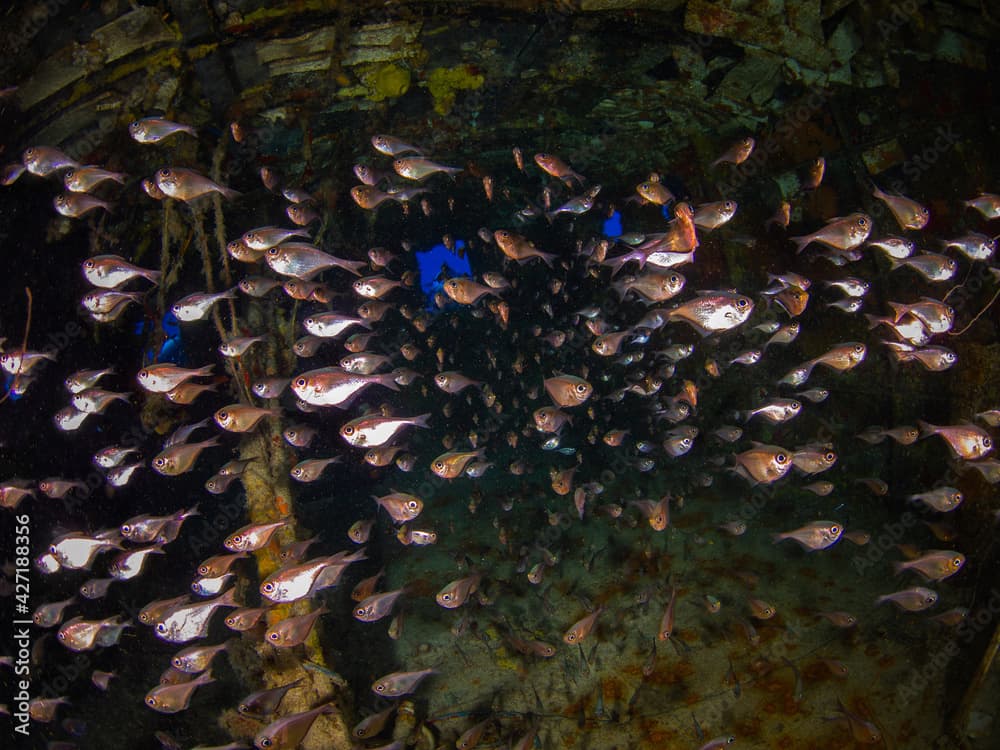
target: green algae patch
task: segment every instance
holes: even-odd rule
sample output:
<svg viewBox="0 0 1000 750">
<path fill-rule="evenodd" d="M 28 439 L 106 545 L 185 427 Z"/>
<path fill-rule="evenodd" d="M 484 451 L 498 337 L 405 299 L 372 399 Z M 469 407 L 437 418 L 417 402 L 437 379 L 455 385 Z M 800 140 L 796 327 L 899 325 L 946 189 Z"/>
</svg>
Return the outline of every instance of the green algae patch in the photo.
<svg viewBox="0 0 1000 750">
<path fill-rule="evenodd" d="M 482 75 L 475 73 L 470 66 L 463 65 L 450 68 L 434 68 L 427 77 L 427 85 L 433 99 L 435 112 L 441 115 L 446 115 L 450 113 L 454 105 L 457 91 L 464 90 L 476 90 L 483 86 L 485 79 Z"/>
</svg>

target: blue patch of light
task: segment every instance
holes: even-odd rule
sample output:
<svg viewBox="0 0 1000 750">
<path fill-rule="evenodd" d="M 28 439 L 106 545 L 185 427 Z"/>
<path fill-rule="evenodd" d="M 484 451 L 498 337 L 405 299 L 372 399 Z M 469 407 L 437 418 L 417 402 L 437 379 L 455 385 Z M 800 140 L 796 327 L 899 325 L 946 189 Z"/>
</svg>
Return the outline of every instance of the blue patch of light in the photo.
<svg viewBox="0 0 1000 750">
<path fill-rule="evenodd" d="M 144 362 L 168 362 L 180 365 L 184 364 L 185 355 L 179 322 L 172 312 L 168 310 L 161 321 L 161 325 L 166 337 L 157 353 L 152 346 L 144 352 Z M 143 320 L 135 324 L 135 335 L 142 335 L 150 331 L 152 327 L 148 321 Z"/>
<path fill-rule="evenodd" d="M 672 210 L 672 204 L 664 204 L 662 207 L 662 214 L 664 218 L 668 221 L 672 221 L 674 217 Z"/>
<path fill-rule="evenodd" d="M 620 212 L 616 210 L 609 218 L 604 221 L 602 230 L 604 235 L 609 238 L 615 238 L 623 235 L 621 217 Z"/>
<path fill-rule="evenodd" d="M 7 374 L 4 383 L 4 391 L 2 392 L 9 394 L 8 398 L 13 401 L 19 400 L 23 395 L 19 393 L 16 393 L 11 390 L 14 385 L 15 375 Z"/>
<path fill-rule="evenodd" d="M 436 293 L 442 290 L 442 281 L 437 278 L 441 272 L 442 265 L 446 267 L 450 273 L 456 276 L 472 276 L 472 270 L 468 257 L 460 257 L 458 251 L 465 247 L 464 241 L 458 239 L 455 244 L 455 251 L 450 251 L 442 244 L 438 244 L 426 251 L 415 252 L 420 276 L 420 286 L 426 297 L 429 308 L 435 308 L 434 297 Z"/>
</svg>

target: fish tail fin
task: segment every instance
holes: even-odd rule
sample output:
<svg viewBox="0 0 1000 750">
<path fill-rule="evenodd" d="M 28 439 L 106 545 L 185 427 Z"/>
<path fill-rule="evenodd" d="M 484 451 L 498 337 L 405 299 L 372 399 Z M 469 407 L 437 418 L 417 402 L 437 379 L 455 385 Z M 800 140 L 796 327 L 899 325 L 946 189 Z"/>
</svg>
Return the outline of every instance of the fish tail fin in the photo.
<svg viewBox="0 0 1000 750">
<path fill-rule="evenodd" d="M 893 302 L 888 302 L 888 303 L 893 312 L 894 318 L 894 322 L 898 322 L 903 316 L 909 312 L 909 306 L 903 303 Z"/>
<path fill-rule="evenodd" d="M 400 389 L 395 380 L 395 376 L 391 373 L 377 375 L 377 383 L 394 391 L 399 391 Z"/>
<path fill-rule="evenodd" d="M 218 604 L 223 605 L 228 605 L 237 607 L 242 606 L 236 599 L 236 587 L 231 587 L 224 592 L 218 599 Z"/>
<path fill-rule="evenodd" d="M 539 251 L 538 255 L 546 264 L 550 268 L 554 268 L 554 260 L 558 257 L 556 254 L 540 252 Z"/>
<path fill-rule="evenodd" d="M 424 428 L 429 428 L 429 420 L 432 415 L 429 413 L 424 413 L 414 418 L 413 422 L 414 426 L 418 426 Z"/>
<path fill-rule="evenodd" d="M 889 259 L 890 267 L 890 271 L 896 270 L 905 264 L 905 259 L 899 259 L 891 257 Z"/>
<path fill-rule="evenodd" d="M 868 329 L 871 330 L 875 328 L 884 322 L 882 317 L 867 313 L 864 313 L 865 318 L 867 319 L 868 325 Z"/>
<path fill-rule="evenodd" d="M 894 561 L 892 564 L 894 575 L 898 576 L 899 575 L 906 570 L 908 566 L 905 562 L 898 561 Z"/>
<path fill-rule="evenodd" d="M 805 236 L 798 236 L 790 237 L 789 240 L 795 243 L 796 247 L 795 253 L 798 255 L 813 241 L 813 238 L 810 234 Z"/>
<path fill-rule="evenodd" d="M 928 437 L 937 433 L 937 427 L 920 419 L 917 420 L 917 425 L 921 432 L 921 437 L 924 438 Z"/>
<path fill-rule="evenodd" d="M 771 533 L 772 544 L 777 544 L 783 541 L 787 538 L 783 533 Z"/>
<path fill-rule="evenodd" d="M 225 187 L 220 187 L 219 191 L 222 195 L 222 196 L 228 200 L 233 200 L 239 197 L 243 194 L 231 188 Z"/>
</svg>

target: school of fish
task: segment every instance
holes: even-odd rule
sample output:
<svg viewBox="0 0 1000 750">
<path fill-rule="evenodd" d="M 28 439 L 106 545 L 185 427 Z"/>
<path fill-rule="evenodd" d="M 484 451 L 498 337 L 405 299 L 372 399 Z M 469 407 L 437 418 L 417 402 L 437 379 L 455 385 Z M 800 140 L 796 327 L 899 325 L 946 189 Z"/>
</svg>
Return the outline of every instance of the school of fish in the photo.
<svg viewBox="0 0 1000 750">
<path fill-rule="evenodd" d="M 90 426 L 108 412 L 118 419 L 147 399 L 165 400 L 174 414 L 194 415 L 160 444 L 94 445 L 93 463 L 119 495 L 121 516 L 102 528 L 56 531 L 34 564 L 45 577 L 79 576 L 79 595 L 36 606 L 33 621 L 72 653 L 115 648 L 124 633 L 174 644 L 179 650 L 139 700 L 163 715 L 186 711 L 214 681 L 212 666 L 233 635 L 300 654 L 317 623 L 389 621 L 389 638 L 399 639 L 411 585 L 379 591 L 382 576 L 356 573 L 376 549 L 390 570 L 429 545 L 448 545 L 458 563 L 453 577 L 435 582 L 442 627 L 452 627 L 448 609 L 501 630 L 507 650 L 525 661 L 584 657 L 583 644 L 609 637 L 623 612 L 652 601 L 658 624 L 642 636 L 654 648 L 643 675 L 657 670 L 656 642 L 686 650 L 677 628 L 694 627 L 684 605 L 725 622 L 750 653 L 788 603 L 755 593 L 760 576 L 743 569 L 743 598 L 721 597 L 669 572 L 646 579 L 639 599 L 589 588 L 582 569 L 574 607 L 547 607 L 531 627 L 499 613 L 499 598 L 538 589 L 578 558 L 569 543 L 530 545 L 532 526 L 602 526 L 656 536 L 672 528 L 672 517 L 702 510 L 700 493 L 746 496 L 793 484 L 811 498 L 800 524 L 765 529 L 732 506 L 690 533 L 739 546 L 744 535 L 761 534 L 793 569 L 806 555 L 826 555 L 842 544 L 866 545 L 872 533 L 842 520 L 860 487 L 867 497 L 896 497 L 924 519 L 939 545 L 900 544 L 902 558 L 885 563 L 884 593 L 872 602 L 954 627 L 969 613 L 960 605 L 936 615 L 932 610 L 967 564 L 948 519 L 964 502 L 959 488 L 935 483 L 900 490 L 878 477 L 824 479 L 847 453 L 938 440 L 961 476 L 974 472 L 991 485 L 1000 481 L 994 446 L 1000 403 L 942 425 L 912 414 L 911 422 L 819 437 L 812 416 L 852 394 L 838 385 L 881 357 L 888 368 L 921 368 L 935 388 L 963 364 L 948 343 L 976 312 L 950 307 L 949 298 L 973 267 L 988 268 L 993 278 L 1000 196 L 987 193 L 966 200 L 961 229 L 943 236 L 925 232 L 931 212 L 914 199 L 871 187 L 871 197 L 888 210 L 880 224 L 860 208 L 789 236 L 790 202 L 751 228 L 730 196 L 675 198 L 683 187 L 655 173 L 634 175 L 635 190 L 614 193 L 555 154 L 521 152 L 494 164 L 461 153 L 445 160 L 391 135 L 375 135 L 353 173 L 361 182 L 335 210 L 395 234 L 371 249 L 314 240 L 331 219 L 322 200 L 262 166 L 261 183 L 229 187 L 196 165 L 170 165 L 171 141 L 207 137 L 193 126 L 149 116 L 127 126 L 137 149 L 160 149 L 164 165 L 145 177 L 76 162 L 52 146 L 33 146 L 3 172 L 5 185 L 31 179 L 59 184 L 54 210 L 84 222 L 124 201 L 227 206 L 284 200 L 285 227 L 268 218 L 229 237 L 227 262 L 241 278 L 231 288 L 169 289 L 167 306 L 183 330 L 227 320 L 216 354 L 195 362 L 69 363 L 20 345 L 20 331 L 7 330 L 0 362 L 13 395 L 31 400 L 36 372 L 64 368 L 67 406 L 53 415 L 53 429 L 94 441 Z M 234 527 L 176 597 L 148 602 L 134 621 L 117 610 L 89 619 L 73 610 L 168 567 L 174 540 L 256 463 L 232 456 L 242 435 L 276 423 L 296 460 L 288 472 L 297 483 L 334 482 L 344 466 L 365 463 L 378 473 L 368 511 L 348 520 L 348 537 L 285 540 L 279 569 L 257 581 L 252 554 L 277 543 L 290 519 Z M 146 314 L 165 273 L 136 264 L 125 243 L 79 261 L 81 306 L 113 336 L 117 321 Z M 260 719 L 257 732 L 223 747 L 295 748 L 332 703 L 289 715 L 280 702 L 300 681 L 257 691 L 240 702 L 239 712 Z M 545 727 L 486 713 L 447 725 L 443 739 L 464 750 L 483 744 L 530 749 Z M 129 514 L 127 486 L 150 469 L 168 494 L 172 476 L 204 473 L 204 497 L 182 499 L 167 515 Z M 460 662 L 407 663 L 370 681 L 372 696 L 396 699 L 435 690 L 461 670 Z M 6 478 L 0 486 L 0 503 L 9 513 L 74 492 L 88 467 L 67 467 L 67 477 Z M 434 496 L 418 496 L 426 482 L 468 498 L 468 524 L 492 525 L 493 549 L 474 552 Z M 420 278 L 412 237 L 433 234 L 448 250 L 470 259 L 475 274 Z M 860 745 L 881 743 L 878 719 L 838 702 L 827 718 Z M 271 305 L 294 317 L 298 339 L 291 343 L 274 328 L 244 325 L 248 306 Z M 755 266 L 754 249 L 727 237 L 733 226 L 782 247 L 783 268 Z M 734 287 L 717 261 L 707 269 L 698 257 L 723 242 L 736 243 L 744 271 Z M 751 157 L 756 141 L 745 136 L 704 169 L 726 175 Z M 396 703 L 356 724 L 354 738 L 377 743 L 389 725 Z M 862 613 L 817 610 L 815 628 L 863 628 Z M 719 748 L 740 740 L 731 729 L 708 737 L 695 718 L 690 747 Z M 806 164 L 797 203 L 823 183 L 824 160 Z M 889 277 L 909 275 L 910 292 L 891 301 L 873 293 Z M 66 698 L 33 700 L 32 719 L 51 724 Z M 298 364 L 289 372 L 254 352 L 286 346 Z M 93 671 L 94 689 L 108 691 L 116 672 Z M 624 226 L 612 237 L 601 228 L 614 214 Z M 292 615 L 282 605 L 310 601 L 307 613 Z M 234 123 L 225 136 L 241 142 L 247 127 Z M 330 592 L 353 580 L 347 604 Z M 726 680 L 740 685 L 731 660 Z M 252 582 L 237 597 L 236 578 Z"/>
</svg>

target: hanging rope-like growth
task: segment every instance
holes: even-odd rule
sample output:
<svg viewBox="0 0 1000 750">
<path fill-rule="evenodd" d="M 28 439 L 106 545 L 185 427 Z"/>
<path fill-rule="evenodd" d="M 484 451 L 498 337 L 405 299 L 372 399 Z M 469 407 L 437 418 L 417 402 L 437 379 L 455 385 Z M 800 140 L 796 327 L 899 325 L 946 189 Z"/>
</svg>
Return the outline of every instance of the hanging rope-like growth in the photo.
<svg viewBox="0 0 1000 750">
<path fill-rule="evenodd" d="M 25 292 L 27 300 L 27 316 L 21 344 L 20 353 L 21 359 L 11 384 L 7 391 L 0 400 L 0 404 L 5 403 L 18 386 L 24 362 L 24 356 L 26 349 L 32 320 L 33 298 L 30 287 L 25 287 Z"/>
</svg>

